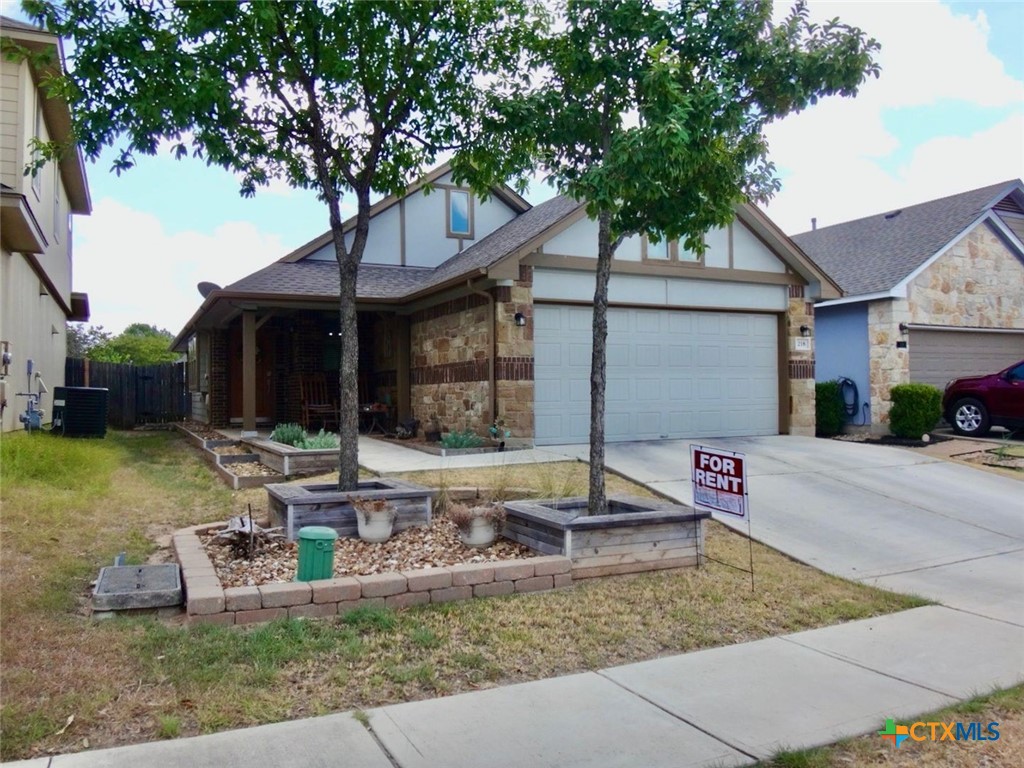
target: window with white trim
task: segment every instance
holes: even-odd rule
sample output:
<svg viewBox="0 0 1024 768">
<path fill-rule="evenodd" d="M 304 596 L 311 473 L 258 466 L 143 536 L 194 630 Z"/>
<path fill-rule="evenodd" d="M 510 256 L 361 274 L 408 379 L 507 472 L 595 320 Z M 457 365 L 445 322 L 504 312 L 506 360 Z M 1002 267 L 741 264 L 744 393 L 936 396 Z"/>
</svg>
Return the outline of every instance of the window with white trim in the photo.
<svg viewBox="0 0 1024 768">
<path fill-rule="evenodd" d="M 470 193 L 464 190 L 447 189 L 447 237 L 473 239 L 473 205 Z"/>
</svg>

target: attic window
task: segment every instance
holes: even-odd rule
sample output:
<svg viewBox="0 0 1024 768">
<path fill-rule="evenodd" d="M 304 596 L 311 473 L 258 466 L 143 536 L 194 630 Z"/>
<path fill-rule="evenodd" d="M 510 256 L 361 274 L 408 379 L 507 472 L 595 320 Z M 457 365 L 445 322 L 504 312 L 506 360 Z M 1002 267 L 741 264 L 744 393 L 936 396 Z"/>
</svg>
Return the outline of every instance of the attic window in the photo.
<svg viewBox="0 0 1024 768">
<path fill-rule="evenodd" d="M 473 239 L 473 209 L 472 200 L 469 192 L 464 190 L 446 189 L 447 201 L 447 237 Z"/>
</svg>

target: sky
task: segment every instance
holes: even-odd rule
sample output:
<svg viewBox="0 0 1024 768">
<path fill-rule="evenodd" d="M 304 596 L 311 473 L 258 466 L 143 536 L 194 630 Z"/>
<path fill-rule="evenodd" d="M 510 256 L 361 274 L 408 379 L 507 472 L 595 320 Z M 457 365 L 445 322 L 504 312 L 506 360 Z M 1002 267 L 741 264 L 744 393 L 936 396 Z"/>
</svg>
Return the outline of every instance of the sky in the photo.
<svg viewBox="0 0 1024 768">
<path fill-rule="evenodd" d="M 1024 176 L 1024 0 L 985 2 L 941 2 L 933 0 L 822 2 L 810 1 L 812 18 L 821 21 L 836 17 L 861 28 L 881 43 L 881 77 L 867 81 L 855 99 L 830 98 L 769 128 L 767 136 L 782 188 L 765 210 L 788 235 L 810 230 L 812 216 L 821 227 Z M 326 210 L 311 193 L 292 190 L 281 184 L 259 190 L 255 198 L 240 198 L 237 177 L 196 160 L 177 161 L 167 156 L 140 158 L 138 166 L 119 176 L 110 172 L 110 156 L 88 166 L 93 214 L 74 221 L 74 289 L 90 294 L 91 324 L 116 333 L 132 322 L 145 322 L 178 333 L 202 301 L 195 286 L 202 280 L 225 285 L 266 265 L 329 229 Z M 536 204 L 554 192 L 538 183 L 526 197 Z M 0 0 L 5 15 L 22 16 L 13 0 Z"/>
</svg>

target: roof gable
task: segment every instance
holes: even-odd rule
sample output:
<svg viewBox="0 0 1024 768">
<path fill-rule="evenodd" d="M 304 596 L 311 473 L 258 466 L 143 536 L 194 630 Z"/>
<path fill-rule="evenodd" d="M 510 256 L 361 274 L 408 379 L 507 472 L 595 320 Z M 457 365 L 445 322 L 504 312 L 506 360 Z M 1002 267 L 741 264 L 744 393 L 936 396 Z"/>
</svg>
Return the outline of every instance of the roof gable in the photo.
<svg viewBox="0 0 1024 768">
<path fill-rule="evenodd" d="M 894 289 L 936 257 L 986 216 L 996 216 L 993 210 L 1001 206 L 1009 219 L 1009 209 L 1014 208 L 1024 211 L 1024 187 L 1020 180 L 1011 180 L 935 200 L 795 235 L 792 240 L 830 275 L 848 296 L 883 293 Z"/>
</svg>

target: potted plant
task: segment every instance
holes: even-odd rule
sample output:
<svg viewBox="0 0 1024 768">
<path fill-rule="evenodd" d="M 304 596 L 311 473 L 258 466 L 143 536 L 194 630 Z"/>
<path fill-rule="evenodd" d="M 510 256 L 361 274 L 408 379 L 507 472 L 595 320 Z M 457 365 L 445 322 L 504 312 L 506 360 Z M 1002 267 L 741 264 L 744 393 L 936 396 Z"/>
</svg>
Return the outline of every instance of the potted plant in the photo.
<svg viewBox="0 0 1024 768">
<path fill-rule="evenodd" d="M 511 431 L 505 428 L 505 424 L 504 419 L 496 418 L 492 423 L 488 430 L 490 435 L 498 444 L 498 451 L 504 451 L 505 447 L 505 440 L 511 437 Z"/>
<path fill-rule="evenodd" d="M 397 516 L 397 509 L 394 504 L 384 498 L 373 499 L 357 498 L 352 500 L 357 522 L 357 531 L 361 540 L 372 543 L 380 543 L 388 540 L 392 533 L 394 522 Z"/>
<path fill-rule="evenodd" d="M 438 442 L 441 438 L 442 428 L 439 419 L 436 414 L 431 414 L 428 419 L 424 429 L 424 436 L 427 442 Z"/>
<path fill-rule="evenodd" d="M 505 522 L 505 510 L 501 504 L 490 503 L 470 507 L 463 504 L 452 504 L 449 508 L 448 515 L 458 528 L 462 542 L 466 546 L 470 548 L 484 548 L 493 544 Z"/>
</svg>

